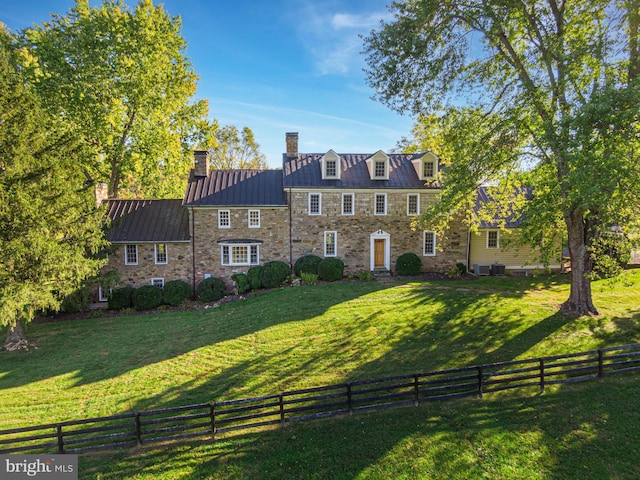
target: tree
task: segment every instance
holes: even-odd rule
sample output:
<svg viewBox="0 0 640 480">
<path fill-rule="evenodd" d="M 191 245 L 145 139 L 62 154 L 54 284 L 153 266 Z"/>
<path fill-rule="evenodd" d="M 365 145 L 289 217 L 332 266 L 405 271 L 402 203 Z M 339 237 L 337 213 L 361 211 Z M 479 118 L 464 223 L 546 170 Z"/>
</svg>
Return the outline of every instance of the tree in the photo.
<svg viewBox="0 0 640 480">
<path fill-rule="evenodd" d="M 217 147 L 210 149 L 211 165 L 213 169 L 266 169 L 267 167 L 264 154 L 260 153 L 259 146 L 255 141 L 253 132 L 247 126 L 243 127 L 241 135 L 236 126 L 230 125 L 218 129 L 215 134 L 217 143 Z"/>
<path fill-rule="evenodd" d="M 562 308 L 577 314 L 597 314 L 591 293 L 594 242 L 615 225 L 628 231 L 639 228 L 637 212 L 640 208 L 639 117 L 638 0 L 619 2 L 600 0 L 545 1 L 499 0 L 460 2 L 449 0 L 418 0 L 394 3 L 395 17 L 365 38 L 369 83 L 378 93 L 378 99 L 398 111 L 429 115 L 436 113 L 445 135 L 448 167 L 443 173 L 442 203 L 425 214 L 421 221 L 430 222 L 442 217 L 443 207 L 467 210 L 471 196 L 482 182 L 491 181 L 497 185 L 495 210 L 503 209 L 525 183 L 534 189 L 533 200 L 515 202 L 524 219 L 522 227 L 531 242 L 549 241 L 553 235 L 566 235 L 571 259 L 571 292 Z"/>
<path fill-rule="evenodd" d="M 119 0 L 105 0 L 100 7 L 89 7 L 88 0 L 76 0 L 76 4 L 66 16 L 53 15 L 51 21 L 23 32 L 22 63 L 48 111 L 66 118 L 74 124 L 94 150 L 94 159 L 85 165 L 88 174 L 97 181 L 108 182 L 109 196 L 171 197 L 182 196 L 192 161 L 193 145 L 208 144 L 214 128 L 206 119 L 208 108 L 206 101 L 190 102 L 196 90 L 197 78 L 185 54 L 186 44 L 180 33 L 181 23 L 179 17 L 170 17 L 161 5 L 155 7 L 151 0 L 141 0 L 133 12 Z"/>
<path fill-rule="evenodd" d="M 40 108 L 36 96 L 24 81 L 15 63 L 13 53 L 14 40 L 6 30 L 0 28 L 0 145 L 0 325 L 8 327 L 8 341 L 15 342 L 24 338 L 21 322 L 30 322 L 38 311 L 58 309 L 63 298 L 77 289 L 85 278 L 95 274 L 104 262 L 94 255 L 104 246 L 102 226 L 104 212 L 97 209 L 92 189 L 78 163 L 88 157 L 86 143 L 77 137 L 60 118 L 51 118 Z"/>
</svg>

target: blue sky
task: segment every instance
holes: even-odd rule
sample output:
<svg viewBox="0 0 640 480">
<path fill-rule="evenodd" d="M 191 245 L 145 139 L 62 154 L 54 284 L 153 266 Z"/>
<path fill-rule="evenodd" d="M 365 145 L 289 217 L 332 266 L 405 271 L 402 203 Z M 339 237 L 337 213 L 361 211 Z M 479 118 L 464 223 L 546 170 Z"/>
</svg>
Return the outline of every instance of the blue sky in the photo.
<svg viewBox="0 0 640 480">
<path fill-rule="evenodd" d="M 221 125 L 247 126 L 252 129 L 270 167 L 280 167 L 286 132 L 299 132 L 300 152 L 322 153 L 332 149 L 340 153 L 361 153 L 392 150 L 400 138 L 410 133 L 412 118 L 398 115 L 383 105 L 372 100 L 373 91 L 366 85 L 360 33 L 367 33 L 389 15 L 386 5 L 389 0 L 235 0 L 166 0 L 161 2 L 170 15 L 182 17 L 182 34 L 188 43 L 187 53 L 199 78 L 198 97 L 209 99 L 210 117 L 218 119 Z M 73 0 L 18 0 L 0 3 L 0 21 L 14 31 L 49 20 L 51 13 L 66 13 L 74 4 Z M 132 8 L 138 0 L 126 0 Z M 91 6 L 100 3 L 90 0 Z"/>
</svg>

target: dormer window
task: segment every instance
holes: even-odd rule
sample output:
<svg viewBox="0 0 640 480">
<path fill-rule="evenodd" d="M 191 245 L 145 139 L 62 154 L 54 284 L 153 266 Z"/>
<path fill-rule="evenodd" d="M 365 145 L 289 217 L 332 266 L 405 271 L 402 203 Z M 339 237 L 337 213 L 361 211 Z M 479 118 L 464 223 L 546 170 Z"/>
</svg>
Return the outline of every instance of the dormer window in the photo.
<svg viewBox="0 0 640 480">
<path fill-rule="evenodd" d="M 414 159 L 412 162 L 414 166 L 416 173 L 421 180 L 432 180 L 436 179 L 438 170 L 439 162 L 438 158 L 431 152 L 428 152 L 420 158 Z"/>
<path fill-rule="evenodd" d="M 322 176 L 323 180 L 335 180 L 340 179 L 340 157 L 332 149 L 323 156 L 321 160 Z"/>
<path fill-rule="evenodd" d="M 389 160 L 388 156 L 381 151 L 379 151 L 367 160 L 366 161 L 369 171 L 371 179 L 374 180 L 389 180 Z"/>
</svg>

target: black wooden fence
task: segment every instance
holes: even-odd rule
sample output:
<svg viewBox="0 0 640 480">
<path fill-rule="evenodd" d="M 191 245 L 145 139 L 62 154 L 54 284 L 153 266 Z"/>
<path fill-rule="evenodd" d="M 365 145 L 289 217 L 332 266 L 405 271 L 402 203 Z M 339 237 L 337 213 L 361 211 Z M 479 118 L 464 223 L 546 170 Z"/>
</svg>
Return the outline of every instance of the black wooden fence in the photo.
<svg viewBox="0 0 640 480">
<path fill-rule="evenodd" d="M 299 390 L 238 400 L 230 400 L 194 405 L 4 430 L 0 431 L 0 453 L 73 453 L 131 447 L 191 438 L 215 439 L 217 434 L 272 425 L 279 425 L 316 418 L 405 405 L 417 405 L 426 402 L 474 396 L 481 398 L 485 394 L 509 389 L 533 387 L 544 391 L 546 385 L 583 381 L 618 374 L 640 371 L 640 343 L 570 354 L 496 363 L 410 375 L 402 375 Z"/>
</svg>

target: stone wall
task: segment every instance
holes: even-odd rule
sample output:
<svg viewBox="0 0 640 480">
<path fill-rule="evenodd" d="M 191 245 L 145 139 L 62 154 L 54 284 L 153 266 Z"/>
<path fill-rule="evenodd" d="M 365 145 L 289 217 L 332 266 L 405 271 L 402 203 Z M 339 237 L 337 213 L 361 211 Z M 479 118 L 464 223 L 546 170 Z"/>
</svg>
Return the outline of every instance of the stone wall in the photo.
<svg viewBox="0 0 640 480">
<path fill-rule="evenodd" d="M 423 256 L 423 230 L 415 231 L 410 227 L 414 217 L 407 215 L 407 193 L 420 193 L 420 211 L 428 204 L 435 201 L 435 193 L 422 191 L 404 190 L 365 190 L 293 190 L 290 194 L 292 213 L 292 256 L 294 263 L 301 255 L 310 254 L 324 257 L 324 231 L 337 231 L 337 256 L 345 262 L 345 273 L 349 274 L 371 269 L 372 234 L 381 231 L 389 234 L 390 269 L 395 270 L 396 259 L 402 254 L 412 252 L 422 259 L 422 271 L 446 271 L 459 262 L 466 263 L 467 229 L 459 220 L 455 221 L 445 240 L 437 239 L 438 249 L 435 256 Z M 308 215 L 308 196 L 310 192 L 322 194 L 321 206 L 321 215 Z M 375 193 L 387 193 L 387 215 L 374 215 Z M 342 193 L 354 193 L 354 215 L 342 215 Z"/>
<path fill-rule="evenodd" d="M 155 264 L 155 244 L 151 243 L 138 244 L 138 265 L 125 265 L 125 244 L 114 245 L 114 252 L 110 253 L 107 263 L 103 268 L 103 272 L 117 269 L 120 273 L 120 286 L 132 286 L 137 288 L 143 285 L 150 285 L 152 278 L 164 278 L 165 283 L 172 280 L 183 280 L 192 285 L 192 259 L 190 242 L 167 243 L 167 264 Z"/>
<path fill-rule="evenodd" d="M 277 260 L 290 264 L 289 249 L 289 212 L 287 207 L 262 207 L 224 208 L 205 207 L 189 209 L 193 222 L 190 221 L 190 228 L 195 227 L 195 232 L 191 232 L 194 243 L 195 259 L 195 280 L 197 285 L 207 274 L 223 279 L 230 285 L 230 277 L 235 273 L 246 273 L 251 266 L 226 266 L 222 265 L 220 241 L 239 239 L 247 239 L 261 241 L 259 248 L 259 264 L 263 266 L 266 262 Z M 218 228 L 218 214 L 218 210 L 230 210 L 230 228 Z M 260 210 L 260 228 L 248 228 L 248 210 Z"/>
</svg>

